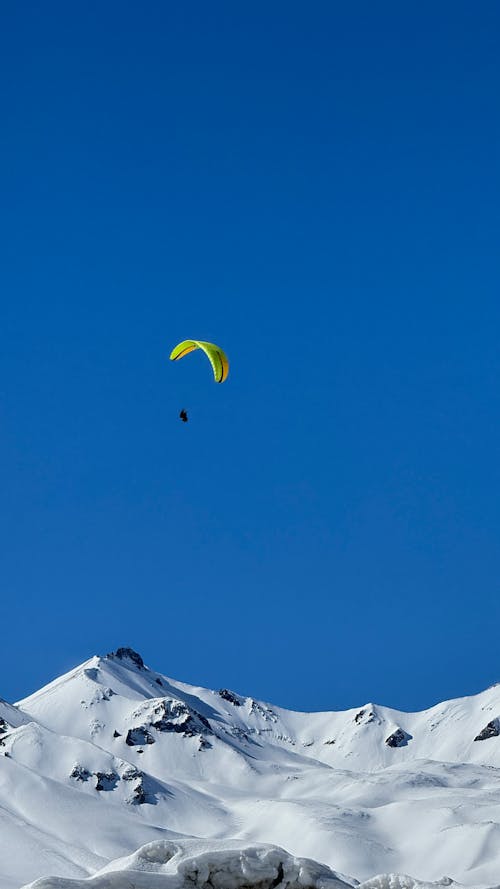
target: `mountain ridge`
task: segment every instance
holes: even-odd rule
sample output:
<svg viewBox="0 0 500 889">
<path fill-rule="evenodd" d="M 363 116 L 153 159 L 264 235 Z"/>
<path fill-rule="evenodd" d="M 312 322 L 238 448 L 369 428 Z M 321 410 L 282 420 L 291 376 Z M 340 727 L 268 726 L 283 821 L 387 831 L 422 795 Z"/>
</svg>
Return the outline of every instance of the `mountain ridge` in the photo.
<svg viewBox="0 0 500 889">
<path fill-rule="evenodd" d="M 135 650 L 123 647 L 105 656 L 94 656 L 13 705 L 0 701 L 0 872 L 2 889 L 15 889 L 45 872 L 67 877 L 88 876 L 115 859 L 167 834 L 275 844 L 302 858 L 315 859 L 362 881 L 384 872 L 411 873 L 421 879 L 439 879 L 445 873 L 473 888 L 494 884 L 500 873 L 500 686 L 495 685 L 477 694 L 442 702 L 426 710 L 407 713 L 371 703 L 344 711 L 295 712 L 222 688 L 217 691 L 177 681 L 149 668 Z M 31 859 L 13 860 L 12 841 L 23 843 L 31 836 Z"/>
</svg>

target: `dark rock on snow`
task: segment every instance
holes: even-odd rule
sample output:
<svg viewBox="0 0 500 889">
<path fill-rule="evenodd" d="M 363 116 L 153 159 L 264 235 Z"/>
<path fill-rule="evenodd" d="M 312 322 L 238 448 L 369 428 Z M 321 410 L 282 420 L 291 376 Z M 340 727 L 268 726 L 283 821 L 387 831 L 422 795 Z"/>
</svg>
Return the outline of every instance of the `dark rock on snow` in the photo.
<svg viewBox="0 0 500 889">
<path fill-rule="evenodd" d="M 132 790 L 132 794 L 127 801 L 132 804 L 141 805 L 147 802 L 146 795 L 144 787 L 141 780 Z"/>
<path fill-rule="evenodd" d="M 406 746 L 409 740 L 413 737 L 399 727 L 384 741 L 386 745 L 392 748 L 396 748 Z"/>
<path fill-rule="evenodd" d="M 189 737 L 199 734 L 207 733 L 212 733 L 210 725 L 207 719 L 196 711 L 187 706 L 184 702 L 176 700 L 164 699 L 153 710 L 153 717 L 150 723 L 151 727 L 161 732 L 172 732 L 181 733 Z"/>
<path fill-rule="evenodd" d="M 154 744 L 155 740 L 145 726 L 139 726 L 128 731 L 126 738 L 126 744 L 129 746 L 140 746 L 144 744 Z"/>
<path fill-rule="evenodd" d="M 131 661 L 134 665 L 140 669 L 144 669 L 145 667 L 142 657 L 136 652 L 132 648 L 126 647 L 121 647 L 116 650 L 116 652 L 109 653 L 108 657 L 113 658 L 117 658 L 121 660 L 127 660 Z"/>
<path fill-rule="evenodd" d="M 495 718 L 486 725 L 481 731 L 474 739 L 474 741 L 481 741 L 493 737 L 500 735 L 500 720 L 497 718 Z"/>
<path fill-rule="evenodd" d="M 80 781 L 86 781 L 91 777 L 91 772 L 82 766 L 77 763 L 70 774 L 70 777 Z"/>
<path fill-rule="evenodd" d="M 354 720 L 356 724 L 367 724 L 376 721 L 377 718 L 375 713 L 371 710 L 362 709 L 355 715 Z"/>
<path fill-rule="evenodd" d="M 220 697 L 236 706 L 241 706 L 241 701 L 239 697 L 233 692 L 225 688 L 221 688 L 218 693 Z"/>
<path fill-rule="evenodd" d="M 110 791 L 115 789 L 117 784 L 119 780 L 119 776 L 114 772 L 106 773 L 100 772 L 96 772 L 95 776 L 97 780 L 95 788 L 98 791 Z"/>
<path fill-rule="evenodd" d="M 122 775 L 122 779 L 126 781 L 142 780 L 144 776 L 143 772 L 139 770 L 132 766 L 124 771 Z"/>
<path fill-rule="evenodd" d="M 139 805 L 146 803 L 146 794 L 144 786 L 144 773 L 133 767 L 129 767 L 122 775 L 122 780 L 129 782 L 137 782 L 133 788 L 131 788 L 131 795 L 128 797 L 127 802 Z"/>
</svg>

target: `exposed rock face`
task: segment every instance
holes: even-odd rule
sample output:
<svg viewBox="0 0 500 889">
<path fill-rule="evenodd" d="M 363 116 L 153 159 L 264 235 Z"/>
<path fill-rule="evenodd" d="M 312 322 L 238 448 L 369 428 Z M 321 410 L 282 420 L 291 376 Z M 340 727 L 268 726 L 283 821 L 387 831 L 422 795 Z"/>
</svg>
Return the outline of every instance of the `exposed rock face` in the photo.
<svg viewBox="0 0 500 889">
<path fill-rule="evenodd" d="M 82 766 L 77 763 L 70 774 L 70 777 L 75 779 L 79 781 L 87 781 L 91 776 L 91 772 Z"/>
<path fill-rule="evenodd" d="M 250 714 L 258 715 L 259 716 L 267 721 L 276 722 L 279 720 L 275 712 L 269 707 L 262 705 L 256 701 L 252 699 L 250 707 Z"/>
<path fill-rule="evenodd" d="M 114 772 L 105 773 L 103 772 L 96 772 L 95 776 L 97 780 L 96 782 L 95 789 L 98 791 L 110 791 L 115 789 L 117 784 L 119 780 L 119 776 Z"/>
<path fill-rule="evenodd" d="M 184 737 L 200 737 L 200 750 L 208 749 L 211 745 L 205 736 L 214 734 L 207 719 L 182 701 L 175 699 L 163 698 L 165 699 L 153 699 L 134 713 L 133 718 L 141 717 L 141 722 L 128 730 L 125 743 L 129 746 L 139 746 L 155 743 L 154 732 L 164 732 L 180 734 Z"/>
<path fill-rule="evenodd" d="M 8 731 L 9 727 L 8 723 L 2 718 L 0 716 L 0 734 L 2 734 Z"/>
<path fill-rule="evenodd" d="M 354 720 L 356 724 L 367 724 L 375 722 L 380 725 L 380 719 L 377 715 L 374 709 L 368 708 L 363 708 L 355 714 Z"/>
<path fill-rule="evenodd" d="M 500 735 L 500 720 L 497 718 L 495 718 L 486 725 L 481 731 L 474 739 L 474 741 L 481 741 L 490 738 L 495 737 Z"/>
<path fill-rule="evenodd" d="M 231 691 L 225 688 L 221 688 L 218 693 L 220 697 L 229 702 L 235 706 L 241 706 L 242 702 L 238 695 Z"/>
<path fill-rule="evenodd" d="M 141 781 L 132 788 L 132 794 L 127 801 L 132 804 L 139 805 L 143 805 L 147 800 L 146 795 L 142 781 Z"/>
<path fill-rule="evenodd" d="M 396 748 L 406 746 L 409 740 L 413 737 L 399 727 L 390 735 L 386 738 L 385 743 L 388 747 Z"/>
<path fill-rule="evenodd" d="M 138 727 L 129 730 L 126 737 L 126 744 L 129 746 L 141 746 L 145 744 L 154 744 L 155 740 L 147 728 L 143 726 Z"/>
<path fill-rule="evenodd" d="M 133 767 L 129 767 L 122 775 L 122 780 L 130 783 L 134 782 L 131 788 L 131 792 L 126 801 L 131 804 L 140 805 L 146 803 L 147 799 L 144 784 L 145 778 L 144 773 Z"/>
<path fill-rule="evenodd" d="M 136 652 L 132 648 L 126 647 L 119 647 L 116 651 L 109 654 L 108 655 L 109 658 L 117 658 L 121 660 L 130 660 L 134 665 L 140 669 L 144 669 L 145 667 L 142 657 Z"/>
<path fill-rule="evenodd" d="M 210 725 L 207 719 L 196 711 L 180 700 L 170 699 L 164 698 L 152 709 L 152 719 L 150 725 L 158 731 L 163 732 L 176 732 L 181 733 L 186 736 L 193 736 L 199 734 L 212 733 Z"/>
<path fill-rule="evenodd" d="M 80 764 L 76 764 L 69 776 L 77 781 L 86 782 L 93 776 L 96 780 L 95 789 L 99 792 L 107 792 L 115 790 L 120 780 L 131 783 L 131 792 L 127 800 L 128 803 L 140 805 L 145 803 L 147 800 L 144 783 L 145 779 L 144 773 L 132 766 L 128 767 L 121 776 L 114 771 L 106 772 L 97 771 L 93 773 Z"/>
</svg>

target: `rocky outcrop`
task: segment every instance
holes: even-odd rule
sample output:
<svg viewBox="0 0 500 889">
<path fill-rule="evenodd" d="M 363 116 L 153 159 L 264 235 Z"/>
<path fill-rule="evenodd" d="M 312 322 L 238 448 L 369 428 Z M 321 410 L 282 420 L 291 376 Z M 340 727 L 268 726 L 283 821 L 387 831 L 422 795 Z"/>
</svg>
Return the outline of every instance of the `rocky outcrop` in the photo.
<svg viewBox="0 0 500 889">
<path fill-rule="evenodd" d="M 129 746 L 139 746 L 155 743 L 154 733 L 175 733 L 187 737 L 200 737 L 200 743 L 199 750 L 205 750 L 212 746 L 205 736 L 213 734 L 210 724 L 205 717 L 180 700 L 167 698 L 150 700 L 133 714 L 133 720 L 141 718 L 141 722 L 128 730 L 125 743 Z"/>
<path fill-rule="evenodd" d="M 485 740 L 489 738 L 495 737 L 500 735 L 500 721 L 497 717 L 488 723 L 474 739 L 474 741 L 480 741 Z"/>
<path fill-rule="evenodd" d="M 86 782 L 93 777 L 96 779 L 95 788 L 97 792 L 109 792 L 115 790 L 121 780 L 130 784 L 130 793 L 126 800 L 129 803 L 140 805 L 147 801 L 144 783 L 145 779 L 144 773 L 132 766 L 125 769 L 121 776 L 114 771 L 105 772 L 101 771 L 92 772 L 77 762 L 69 776 L 77 781 Z"/>
<path fill-rule="evenodd" d="M 79 781 L 86 782 L 90 778 L 92 773 L 84 767 L 79 764 L 76 764 L 69 776 L 74 779 Z"/>
<path fill-rule="evenodd" d="M 133 767 L 131 767 L 122 774 L 122 780 L 131 783 L 131 792 L 127 799 L 128 804 L 141 805 L 147 801 L 144 783 L 145 777 L 143 773 Z"/>
<path fill-rule="evenodd" d="M 119 775 L 114 772 L 98 772 L 94 773 L 96 780 L 95 790 L 99 791 L 111 791 L 115 789 L 119 780 Z"/>
<path fill-rule="evenodd" d="M 86 768 L 80 764 L 76 763 L 70 774 L 70 777 L 81 782 L 87 782 L 93 775 L 96 779 L 95 789 L 98 791 L 107 791 L 114 790 L 119 780 L 119 776 L 114 772 L 91 772 Z"/>
<path fill-rule="evenodd" d="M 134 664 L 139 669 L 145 669 L 145 665 L 141 656 L 131 648 L 127 647 L 120 647 L 114 652 L 108 654 L 107 657 L 111 659 L 116 658 L 122 660 L 128 660 Z"/>
<path fill-rule="evenodd" d="M 258 702 L 252 699 L 250 703 L 250 715 L 255 715 L 260 717 L 267 721 L 276 722 L 279 720 L 275 712 L 269 707 L 262 705 Z"/>
<path fill-rule="evenodd" d="M 141 746 L 145 744 L 150 745 L 155 743 L 155 740 L 147 728 L 143 726 L 141 726 L 131 729 L 127 732 L 126 741 L 125 741 L 128 746 Z"/>
<path fill-rule="evenodd" d="M 150 725 L 159 732 L 174 732 L 181 733 L 186 736 L 193 736 L 199 734 L 212 733 L 211 726 L 206 718 L 183 702 L 179 700 L 165 698 L 153 707 L 152 713 L 152 717 Z"/>
<path fill-rule="evenodd" d="M 354 718 L 354 722 L 359 725 L 360 724 L 367 724 L 375 722 L 380 725 L 380 720 L 376 713 L 374 709 L 370 708 L 363 708 L 357 712 Z"/>
<path fill-rule="evenodd" d="M 144 788 L 142 781 L 136 784 L 132 789 L 131 796 L 127 800 L 130 804 L 137 805 L 142 805 L 147 802 L 146 794 Z"/>
<path fill-rule="evenodd" d="M 242 701 L 238 695 L 231 691 L 225 688 L 221 688 L 218 693 L 221 698 L 225 700 L 238 707 L 242 705 Z"/>
<path fill-rule="evenodd" d="M 397 748 L 407 746 L 408 741 L 412 739 L 412 736 L 399 727 L 394 732 L 385 739 L 385 744 L 389 747 L 393 748 Z"/>
</svg>

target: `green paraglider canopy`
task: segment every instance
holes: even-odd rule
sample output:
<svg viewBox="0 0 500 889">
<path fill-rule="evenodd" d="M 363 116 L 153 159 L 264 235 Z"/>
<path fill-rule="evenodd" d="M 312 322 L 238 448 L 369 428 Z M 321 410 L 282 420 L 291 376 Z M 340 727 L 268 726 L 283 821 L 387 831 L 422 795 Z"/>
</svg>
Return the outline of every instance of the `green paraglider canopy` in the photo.
<svg viewBox="0 0 500 889">
<path fill-rule="evenodd" d="M 208 357 L 212 366 L 215 380 L 218 384 L 224 382 L 227 378 L 229 370 L 229 363 L 226 355 L 220 347 L 212 343 L 202 341 L 186 340 L 178 344 L 172 351 L 170 355 L 170 360 L 175 361 L 183 357 L 196 349 L 201 349 Z"/>
</svg>

